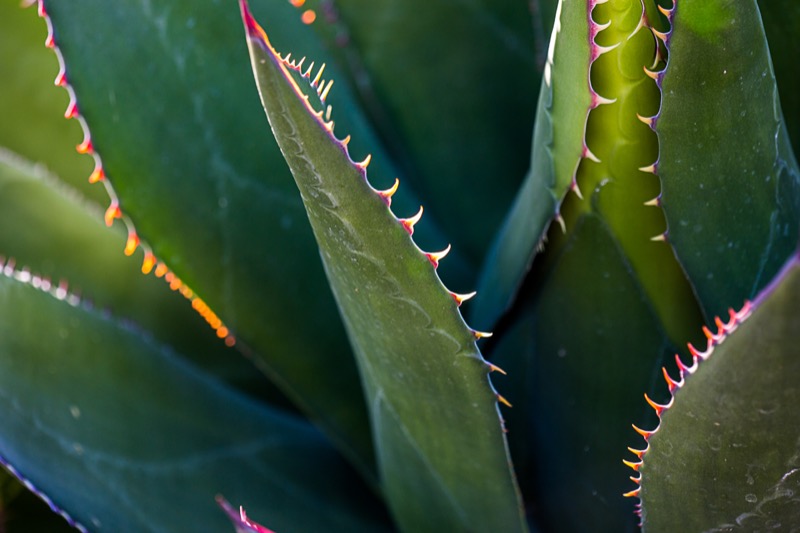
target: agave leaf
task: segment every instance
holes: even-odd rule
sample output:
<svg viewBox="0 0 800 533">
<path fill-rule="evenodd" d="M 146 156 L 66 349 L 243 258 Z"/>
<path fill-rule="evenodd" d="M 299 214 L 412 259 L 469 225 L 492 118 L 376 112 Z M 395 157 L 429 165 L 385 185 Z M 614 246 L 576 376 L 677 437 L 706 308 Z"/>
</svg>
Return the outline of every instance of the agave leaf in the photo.
<svg viewBox="0 0 800 533">
<path fill-rule="evenodd" d="M 274 411 L 231 390 L 186 363 L 165 346 L 102 312 L 96 311 L 63 290 L 38 284 L 22 272 L 6 268 L 0 280 L 0 407 L 3 423 L 0 445 L 2 463 L 37 489 L 51 506 L 60 510 L 77 526 L 114 531 L 183 531 L 204 528 L 221 531 L 229 525 L 213 498 L 220 493 L 245 504 L 255 516 L 268 516 L 279 529 L 338 530 L 382 529 L 380 504 L 372 499 L 324 437 L 306 423 Z"/>
<path fill-rule="evenodd" d="M 663 104 L 656 126 L 661 146 L 657 171 L 662 180 L 662 202 L 669 224 L 669 238 L 692 283 L 707 316 L 721 315 L 730 303 L 752 297 L 771 280 L 797 244 L 800 225 L 800 172 L 788 141 L 764 33 L 755 1 L 683 0 L 674 17 L 674 28 L 669 39 L 669 63 L 662 80 Z"/>
<path fill-rule="evenodd" d="M 365 404 L 355 363 L 319 261 L 318 251 L 284 162 L 259 113 L 236 7 L 224 2 L 184 0 L 168 3 L 154 2 L 85 0 L 80 2 L 45 2 L 58 48 L 65 59 L 67 76 L 77 97 L 77 109 L 91 130 L 90 140 L 124 215 L 132 217 L 137 237 L 149 244 L 156 257 L 211 310 L 210 320 L 222 335 L 233 333 L 237 348 L 251 357 L 304 410 L 321 425 L 367 476 L 374 467 Z M 285 2 L 265 2 L 260 6 L 278 20 L 286 33 L 315 45 L 315 36 L 299 20 L 293 8 Z"/>
<path fill-rule="evenodd" d="M 502 221 L 526 169 L 534 107 L 540 83 L 551 18 L 542 20 L 553 12 L 556 1 L 546 0 L 534 28 L 528 2 L 397 0 L 371 2 L 336 0 L 304 3 L 302 9 L 319 7 L 320 14 L 313 26 L 326 37 L 357 90 L 363 104 L 405 175 L 402 182 L 411 184 L 426 201 L 426 209 L 437 217 L 447 234 L 452 236 L 454 249 L 464 251 L 477 266 L 483 259 L 489 242 Z"/>
<path fill-rule="evenodd" d="M 161 279 L 142 276 L 139 266 L 143 260 L 139 251 L 131 259 L 119 252 L 125 245 L 126 236 L 119 224 L 110 229 L 105 227 L 98 207 L 88 202 L 52 175 L 0 149 L 0 257 L 13 261 L 19 271 L 23 269 L 56 285 L 69 280 L 69 289 L 90 299 L 96 308 L 109 309 L 134 322 L 158 339 L 190 357 L 194 363 L 243 390 L 288 405 L 263 376 L 253 370 L 252 364 L 225 346 L 192 308 L 186 299 Z"/>
<path fill-rule="evenodd" d="M 346 143 L 333 137 L 333 122 L 326 122 L 321 107 L 328 87 L 311 82 L 311 71 L 295 79 L 291 71 L 303 70 L 278 55 L 242 1 L 242 10 L 254 73 L 270 124 L 295 178 L 319 244 L 326 270 L 356 352 L 368 396 L 382 486 L 400 528 L 411 530 L 443 529 L 454 530 L 524 530 L 515 484 L 509 464 L 494 391 L 487 377 L 491 367 L 484 361 L 475 343 L 479 335 L 466 326 L 456 306 L 457 297 L 443 287 L 434 269 L 442 255 L 421 253 L 410 237 L 418 218 L 398 221 L 388 207 L 392 192 L 376 192 L 365 179 L 368 161 L 354 164 L 349 157 Z"/>
<path fill-rule="evenodd" d="M 773 283 L 762 292 L 752 305 L 748 303 L 714 334 L 705 351 L 694 357 L 693 366 L 681 370 L 679 382 L 668 381 L 674 395 L 667 408 L 660 413 L 661 423 L 649 439 L 642 463 L 634 464 L 641 474 L 642 520 L 647 532 L 676 531 L 781 530 L 800 523 L 800 503 L 796 497 L 800 488 L 800 392 L 797 383 L 800 367 L 798 348 L 800 325 L 797 304 L 800 293 L 800 258 L 794 255 Z"/>
<path fill-rule="evenodd" d="M 29 160 L 43 163 L 58 177 L 78 189 L 90 200 L 104 205 L 109 201 L 102 188 L 88 186 L 86 178 L 92 170 L 92 160 L 75 153 L 75 148 L 82 140 L 82 133 L 79 125 L 73 121 L 65 121 L 62 117 L 69 100 L 68 95 L 61 89 L 52 85 L 59 72 L 59 64 L 54 54 L 43 46 L 47 35 L 45 23 L 19 7 L 19 2 L 9 1 L 0 3 L 0 115 L 3 119 L 0 129 L 0 145 L 5 147 Z"/>
<path fill-rule="evenodd" d="M 492 328 L 503 312 L 507 309 L 523 280 L 551 222 L 558 215 L 561 202 L 573 183 L 577 166 L 583 154 L 587 111 L 592 104 L 592 94 L 588 83 L 591 54 L 586 6 L 576 1 L 565 1 L 558 4 L 539 96 L 534 132 L 530 169 L 500 232 L 490 250 L 481 275 L 472 318 L 479 327 Z"/>
<path fill-rule="evenodd" d="M 22 483 L 5 470 L 0 467 L 0 529 L 5 533 L 23 533 L 33 531 L 45 531 L 55 533 L 70 533 L 76 531 L 63 518 L 55 513 L 39 498 L 32 492 L 28 491 Z"/>
<path fill-rule="evenodd" d="M 797 34 L 800 29 L 800 4 L 792 0 L 761 0 L 758 4 L 769 44 L 771 58 L 775 72 L 776 81 L 780 92 L 780 99 L 786 123 L 787 132 L 792 141 L 792 145 L 796 154 L 800 148 L 800 83 L 795 73 L 795 62 L 797 47 Z"/>
</svg>

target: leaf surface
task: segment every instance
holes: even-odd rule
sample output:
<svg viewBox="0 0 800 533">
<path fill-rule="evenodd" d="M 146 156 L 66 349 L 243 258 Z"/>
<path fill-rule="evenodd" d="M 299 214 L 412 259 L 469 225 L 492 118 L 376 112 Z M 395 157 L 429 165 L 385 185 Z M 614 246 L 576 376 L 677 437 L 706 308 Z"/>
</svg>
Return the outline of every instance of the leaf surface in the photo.
<svg viewBox="0 0 800 533">
<path fill-rule="evenodd" d="M 800 522 L 800 504 L 797 499 L 800 482 L 800 414 L 797 408 L 800 397 L 797 378 L 800 373 L 800 359 L 797 348 L 800 332 L 797 304 L 800 293 L 800 262 L 795 254 L 776 279 L 755 301 L 725 323 L 691 367 L 681 372 L 670 407 L 661 413 L 661 424 L 649 438 L 649 445 L 639 469 L 641 477 L 642 517 L 645 531 L 652 532 L 683 530 L 706 531 L 752 531 L 790 528 Z"/>
<path fill-rule="evenodd" d="M 30 281 L 22 272 L 5 268 L 0 281 L 0 409 L 4 423 L 0 438 L 1 462 L 33 485 L 50 504 L 67 513 L 79 526 L 102 531 L 180 531 L 204 529 L 223 531 L 231 526 L 213 499 L 219 493 L 247 505 L 253 515 L 268 517 L 279 529 L 356 531 L 384 528 L 380 507 L 322 435 L 305 423 L 274 411 L 231 390 L 190 365 L 150 337 L 79 301 L 74 295 Z"/>
<path fill-rule="evenodd" d="M 353 163 L 348 154 L 347 145 L 333 137 L 333 123 L 325 121 L 317 88 L 324 101 L 325 86 L 313 83 L 309 77 L 292 74 L 299 67 L 279 56 L 242 1 L 242 9 L 254 73 L 270 123 L 294 176 L 321 250 L 322 259 L 353 343 L 367 392 L 383 489 L 398 523 L 404 530 L 524 530 L 513 474 L 510 469 L 494 391 L 488 379 L 490 368 L 475 345 L 477 334 L 465 325 L 451 293 L 441 284 L 434 267 L 440 257 L 423 254 L 409 237 L 417 220 L 397 220 L 387 205 L 391 194 L 375 192 L 366 179 L 366 163 Z"/>
<path fill-rule="evenodd" d="M 683 0 L 675 13 L 673 33 L 669 40 L 669 62 L 662 81 L 663 101 L 656 128 L 660 141 L 658 173 L 662 181 L 662 203 L 669 225 L 669 238 L 695 289 L 706 316 L 724 315 L 727 305 L 752 297 L 771 280 L 797 244 L 800 225 L 800 174 L 787 137 L 761 20 L 755 1 Z"/>
</svg>

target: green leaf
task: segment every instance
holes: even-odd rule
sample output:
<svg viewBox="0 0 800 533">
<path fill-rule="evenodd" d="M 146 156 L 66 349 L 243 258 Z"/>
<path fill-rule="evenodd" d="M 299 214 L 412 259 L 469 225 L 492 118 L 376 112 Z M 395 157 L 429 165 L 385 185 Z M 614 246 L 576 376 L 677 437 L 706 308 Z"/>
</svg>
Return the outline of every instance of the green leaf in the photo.
<svg viewBox="0 0 800 533">
<path fill-rule="evenodd" d="M 543 531 L 634 531 L 633 502 L 621 497 L 628 484 L 618 458 L 627 443 L 625 432 L 632 420 L 644 425 L 652 416 L 640 402 L 642 390 L 651 390 L 666 356 L 675 352 L 637 279 L 633 275 L 621 249 L 600 217 L 588 214 L 578 222 L 542 287 L 525 287 L 520 297 L 524 303 L 492 352 L 492 361 L 508 372 L 508 378 L 498 382 L 514 407 L 506 414 L 511 452 L 527 502 L 535 510 L 534 519 Z"/>
<path fill-rule="evenodd" d="M 655 127 L 661 143 L 657 171 L 662 180 L 662 203 L 669 225 L 669 238 L 694 287 L 707 317 L 723 314 L 727 305 L 753 296 L 770 281 L 797 244 L 800 225 L 800 174 L 786 134 L 766 42 L 755 1 L 685 0 L 675 12 L 669 47 L 669 62 L 661 81 L 663 96 L 662 108 Z M 718 16 L 712 22 L 700 16 L 712 12 Z"/>
<path fill-rule="evenodd" d="M 94 530 L 125 531 L 182 531 L 204 529 L 223 531 L 230 524 L 213 499 L 219 493 L 246 506 L 254 517 L 267 517 L 279 529 L 353 531 L 384 528 L 381 507 L 359 483 L 358 479 L 321 435 L 305 423 L 276 412 L 229 389 L 200 372 L 153 339 L 80 302 L 78 298 L 55 287 L 49 288 L 6 266 L 0 279 L 0 415 L 3 421 L 0 443 L 1 462 L 35 487 L 48 503 L 68 513 L 72 520 Z"/>
<path fill-rule="evenodd" d="M 500 232 L 493 244 L 484 266 L 479 283 L 472 318 L 479 327 L 491 328 L 511 303 L 551 222 L 558 215 L 560 204 L 573 182 L 578 163 L 583 155 L 587 112 L 592 102 L 592 94 L 588 84 L 590 57 L 589 32 L 586 6 L 576 1 L 559 2 L 540 93 L 534 131 L 530 169 Z"/>
<path fill-rule="evenodd" d="M 155 255 L 218 316 L 236 337 L 236 347 L 255 361 L 283 391 L 326 430 L 368 477 L 374 468 L 369 429 L 362 389 L 350 348 L 319 260 L 319 254 L 285 163 L 260 114 L 257 93 L 253 87 L 236 8 L 228 2 L 181 0 L 168 3 L 156 2 L 84 0 L 79 2 L 44 2 L 77 99 L 78 109 L 90 128 L 92 144 L 119 199 L 121 210 L 135 222 L 137 235 L 150 245 Z M 279 22 L 286 34 L 315 45 L 314 33 L 300 22 L 294 9 L 286 2 L 263 2 L 261 7 Z"/>
<path fill-rule="evenodd" d="M 260 373 L 255 372 L 252 364 L 224 345 L 179 292 L 171 291 L 163 279 L 142 276 L 140 269 L 142 255 L 139 251 L 132 257 L 125 257 L 122 252 L 126 238 L 120 224 L 110 229 L 103 224 L 101 211 L 55 177 L 0 148 L 0 256 L 15 263 L 17 270 L 24 269 L 57 285 L 68 279 L 70 290 L 81 294 L 100 309 L 110 309 L 146 330 L 156 338 L 188 356 L 197 365 L 248 392 L 288 405 Z"/>
<path fill-rule="evenodd" d="M 338 0 L 334 2 L 307 2 L 302 9 L 320 4 L 320 15 L 313 26 L 326 37 L 356 89 L 361 101 L 403 173 L 403 182 L 411 185 L 425 200 L 425 206 L 440 222 L 456 250 L 462 250 L 477 266 L 484 258 L 489 242 L 502 221 L 525 171 L 535 108 L 531 104 L 537 98 L 551 20 L 541 20 L 554 11 L 555 0 L 543 1 L 545 14 L 538 14 L 533 25 L 528 2 L 399 0 L 365 2 L 358 0 Z"/>
<path fill-rule="evenodd" d="M 464 324 L 452 294 L 439 282 L 435 269 L 439 256 L 421 253 L 409 236 L 417 220 L 398 221 L 388 207 L 391 195 L 375 191 L 366 180 L 366 163 L 352 163 L 345 143 L 333 137 L 333 123 L 325 121 L 316 89 L 324 102 L 327 86 L 310 82 L 311 70 L 295 77 L 291 72 L 301 70 L 297 65 L 278 56 L 242 1 L 242 9 L 254 73 L 271 126 L 291 168 L 319 244 L 324 264 L 355 349 L 367 392 L 382 484 L 393 513 L 402 530 L 428 529 L 499 531 L 524 530 L 514 479 L 509 464 L 495 396 L 487 375 L 491 367 L 482 357 L 475 344 L 478 335 Z M 306 85 L 307 95 L 297 83 Z"/>
<path fill-rule="evenodd" d="M 742 529 L 749 531 L 782 530 L 800 523 L 800 505 L 796 497 L 800 484 L 800 390 L 797 386 L 800 364 L 797 350 L 800 328 L 797 305 L 800 294 L 800 259 L 795 254 L 771 285 L 761 293 L 752 305 L 748 304 L 719 329 L 704 352 L 694 358 L 692 366 L 681 371 L 679 382 L 671 386 L 674 396 L 668 408 L 661 413 L 661 424 L 649 438 L 647 450 L 640 465 L 634 464 L 641 474 L 642 517 L 645 529 L 652 532 L 684 530 L 709 531 Z"/>
</svg>

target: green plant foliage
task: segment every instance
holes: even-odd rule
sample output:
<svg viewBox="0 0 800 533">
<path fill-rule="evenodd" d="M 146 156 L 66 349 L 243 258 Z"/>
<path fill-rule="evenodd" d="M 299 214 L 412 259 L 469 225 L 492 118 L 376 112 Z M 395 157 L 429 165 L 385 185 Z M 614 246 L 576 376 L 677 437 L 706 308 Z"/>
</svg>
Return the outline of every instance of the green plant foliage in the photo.
<svg viewBox="0 0 800 533">
<path fill-rule="evenodd" d="M 0 531 L 50 530 L 167 531 L 609 531 L 683 531 L 729 525 L 755 529 L 797 522 L 796 487 L 796 356 L 800 172 L 792 147 L 798 144 L 797 38 L 800 13 L 791 0 L 394 0 L 163 0 L 26 0 L 34 9 L 19 9 L 15 0 L 0 5 L 0 437 Z M 688 368 L 713 318 L 756 298 L 711 338 L 715 355 Z M 628 448 L 658 420 L 645 435 L 650 450 Z"/>
<path fill-rule="evenodd" d="M 733 316 L 717 331 L 708 348 L 681 375 L 670 405 L 661 415 L 661 423 L 648 440 L 649 445 L 640 469 L 643 509 L 642 518 L 649 532 L 682 530 L 711 531 L 740 528 L 748 531 L 784 529 L 800 523 L 800 506 L 796 500 L 800 483 L 800 415 L 796 407 L 800 399 L 796 381 L 800 368 L 796 340 L 800 325 L 796 308 L 800 290 L 800 264 L 794 255 L 774 283 L 759 295 L 755 302 Z"/>
</svg>

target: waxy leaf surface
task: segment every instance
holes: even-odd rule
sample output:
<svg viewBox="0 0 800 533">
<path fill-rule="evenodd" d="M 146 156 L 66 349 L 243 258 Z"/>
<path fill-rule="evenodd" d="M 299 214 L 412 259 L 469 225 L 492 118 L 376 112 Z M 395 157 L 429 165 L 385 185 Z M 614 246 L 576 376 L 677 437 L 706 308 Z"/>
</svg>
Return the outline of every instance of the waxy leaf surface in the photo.
<svg viewBox="0 0 800 533">
<path fill-rule="evenodd" d="M 443 287 L 430 260 L 416 247 L 410 236 L 415 222 L 397 220 L 387 205 L 389 196 L 377 193 L 366 180 L 366 165 L 352 162 L 346 144 L 333 137 L 333 124 L 325 121 L 321 103 L 310 79 L 293 72 L 294 66 L 279 56 L 242 1 L 242 9 L 253 68 L 267 116 L 296 181 L 307 210 L 329 278 L 355 350 L 367 393 L 381 480 L 389 505 L 400 527 L 405 530 L 524 530 L 514 478 L 509 463 L 495 395 L 488 378 L 489 368 L 476 346 L 476 334 L 465 325 L 451 294 Z"/>
</svg>

